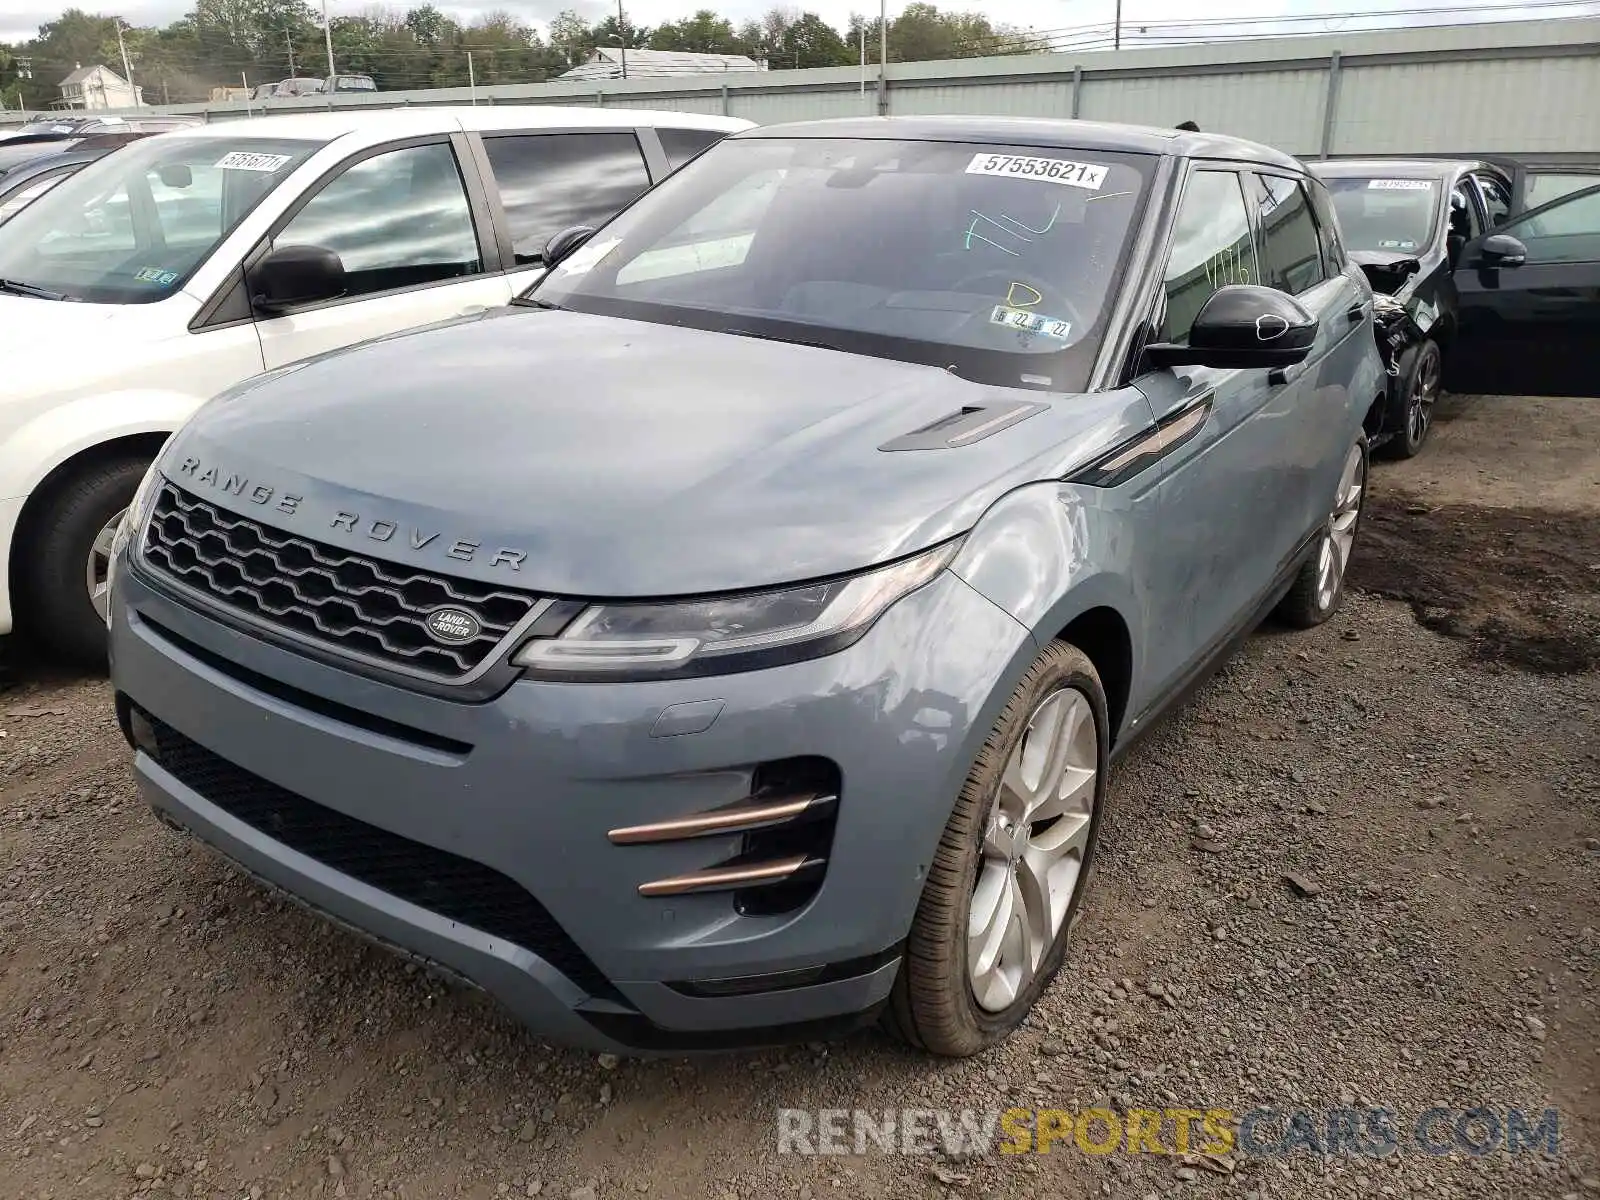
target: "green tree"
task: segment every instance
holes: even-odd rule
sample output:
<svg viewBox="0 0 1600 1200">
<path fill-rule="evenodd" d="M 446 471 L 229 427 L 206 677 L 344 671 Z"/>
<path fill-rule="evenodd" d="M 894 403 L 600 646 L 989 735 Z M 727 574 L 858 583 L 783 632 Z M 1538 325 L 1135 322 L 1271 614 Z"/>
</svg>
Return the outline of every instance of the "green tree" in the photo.
<svg viewBox="0 0 1600 1200">
<path fill-rule="evenodd" d="M 785 28 L 771 58 L 772 67 L 803 69 L 847 65 L 856 61 L 857 55 L 834 28 L 813 12 L 805 12 Z"/>
</svg>

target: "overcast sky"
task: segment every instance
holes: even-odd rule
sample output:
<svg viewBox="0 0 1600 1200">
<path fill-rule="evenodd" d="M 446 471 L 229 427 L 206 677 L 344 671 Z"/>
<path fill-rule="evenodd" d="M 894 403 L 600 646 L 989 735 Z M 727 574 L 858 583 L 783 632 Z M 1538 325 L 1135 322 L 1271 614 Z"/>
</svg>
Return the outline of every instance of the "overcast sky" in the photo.
<svg viewBox="0 0 1600 1200">
<path fill-rule="evenodd" d="M 1511 7 L 1511 0 L 1354 0 L 1223 0 L 1204 14 L 1260 20 L 1285 15 L 1358 10 L 1368 14 L 1413 10 L 1390 19 L 1395 24 L 1437 24 L 1443 19 L 1414 15 L 1417 8 L 1465 14 L 1477 8 L 1479 18 L 1510 19 L 1559 15 L 1600 15 L 1600 0 L 1578 0 L 1554 9 L 1547 0 L 1538 0 L 1525 10 Z M 1117 0 L 934 0 L 939 8 L 953 11 L 982 10 L 995 22 L 1046 31 L 1111 21 Z M 614 0 L 488 0 L 470 5 L 435 0 L 436 6 L 463 21 L 486 11 L 504 10 L 540 27 L 562 9 L 572 8 L 594 20 L 615 11 Z M 685 16 L 700 7 L 710 7 L 738 22 L 773 8 L 775 0 L 623 0 L 630 19 L 646 27 Z M 192 0 L 80 0 L 80 6 L 91 12 L 120 13 L 127 22 L 140 25 L 164 25 L 192 9 Z M 37 0 L 0 0 L 0 41 L 18 42 L 33 37 L 39 25 L 59 17 L 61 9 L 37 6 Z M 1141 21 L 1172 21 L 1196 14 L 1195 0 L 1123 0 L 1124 26 L 1136 27 Z M 854 11 L 876 15 L 878 0 L 776 0 L 781 7 L 815 11 L 841 29 Z M 372 0 L 327 0 L 331 16 L 358 15 L 372 7 Z M 1334 18 L 1324 22 L 1295 22 L 1297 31 L 1335 32 L 1351 24 Z M 903 7 L 906 0 L 889 0 L 890 17 Z M 406 0 L 378 4 L 402 10 L 412 5 Z"/>
</svg>

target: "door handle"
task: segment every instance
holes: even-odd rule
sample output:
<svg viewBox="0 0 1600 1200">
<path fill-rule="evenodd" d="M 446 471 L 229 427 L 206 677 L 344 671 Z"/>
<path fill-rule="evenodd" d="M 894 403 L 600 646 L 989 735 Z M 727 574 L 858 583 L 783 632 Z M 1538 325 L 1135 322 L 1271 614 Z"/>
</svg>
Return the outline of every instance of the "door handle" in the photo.
<svg viewBox="0 0 1600 1200">
<path fill-rule="evenodd" d="M 1368 311 L 1365 303 L 1358 303 L 1347 309 L 1346 316 L 1351 323 L 1360 323 L 1365 317 Z"/>
<path fill-rule="evenodd" d="M 1291 366 L 1272 369 L 1269 373 L 1268 378 L 1269 386 L 1286 385 L 1293 382 L 1306 372 L 1308 365 L 1303 362 Z"/>
</svg>

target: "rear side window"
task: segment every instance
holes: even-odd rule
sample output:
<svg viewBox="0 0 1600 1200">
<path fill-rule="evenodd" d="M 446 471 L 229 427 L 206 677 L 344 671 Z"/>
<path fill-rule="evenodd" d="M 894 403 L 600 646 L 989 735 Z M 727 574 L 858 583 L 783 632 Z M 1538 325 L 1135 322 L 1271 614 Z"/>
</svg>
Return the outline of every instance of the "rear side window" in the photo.
<svg viewBox="0 0 1600 1200">
<path fill-rule="evenodd" d="M 1204 304 L 1217 289 L 1228 284 L 1253 284 L 1260 280 L 1256 251 L 1238 175 L 1232 171 L 1198 170 L 1190 178 L 1179 210 L 1165 279 L 1166 313 L 1162 329 L 1162 341 L 1186 342 L 1193 323 Z"/>
<path fill-rule="evenodd" d="M 675 170 L 706 148 L 727 136 L 723 131 L 692 129 L 658 128 L 657 132 L 670 167 Z"/>
<path fill-rule="evenodd" d="M 1265 277 L 1263 281 L 1266 285 L 1297 296 L 1327 279 L 1318 227 L 1304 188 L 1295 180 L 1278 176 L 1258 176 Z"/>
<path fill-rule="evenodd" d="M 485 136 L 484 144 L 507 216 L 518 265 L 538 264 L 549 236 L 575 225 L 599 226 L 648 188 L 650 181 L 637 138 L 632 132 Z"/>
</svg>

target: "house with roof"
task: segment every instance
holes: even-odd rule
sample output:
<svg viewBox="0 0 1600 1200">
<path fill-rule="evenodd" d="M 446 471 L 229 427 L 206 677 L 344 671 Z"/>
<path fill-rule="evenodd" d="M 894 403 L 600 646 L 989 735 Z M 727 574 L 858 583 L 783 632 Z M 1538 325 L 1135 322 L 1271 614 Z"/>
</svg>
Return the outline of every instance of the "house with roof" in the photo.
<svg viewBox="0 0 1600 1200">
<path fill-rule="evenodd" d="M 768 63 L 747 56 L 610 47 L 596 47 L 586 60 L 559 76 L 563 80 L 618 79 L 624 77 L 624 63 L 626 78 L 649 78 L 764 71 Z"/>
<path fill-rule="evenodd" d="M 142 106 L 142 89 L 130 83 L 104 65 L 97 65 L 87 68 L 75 63 L 75 70 L 59 83 L 61 98 L 52 105 L 57 108 L 95 110 L 134 108 Z"/>
</svg>

